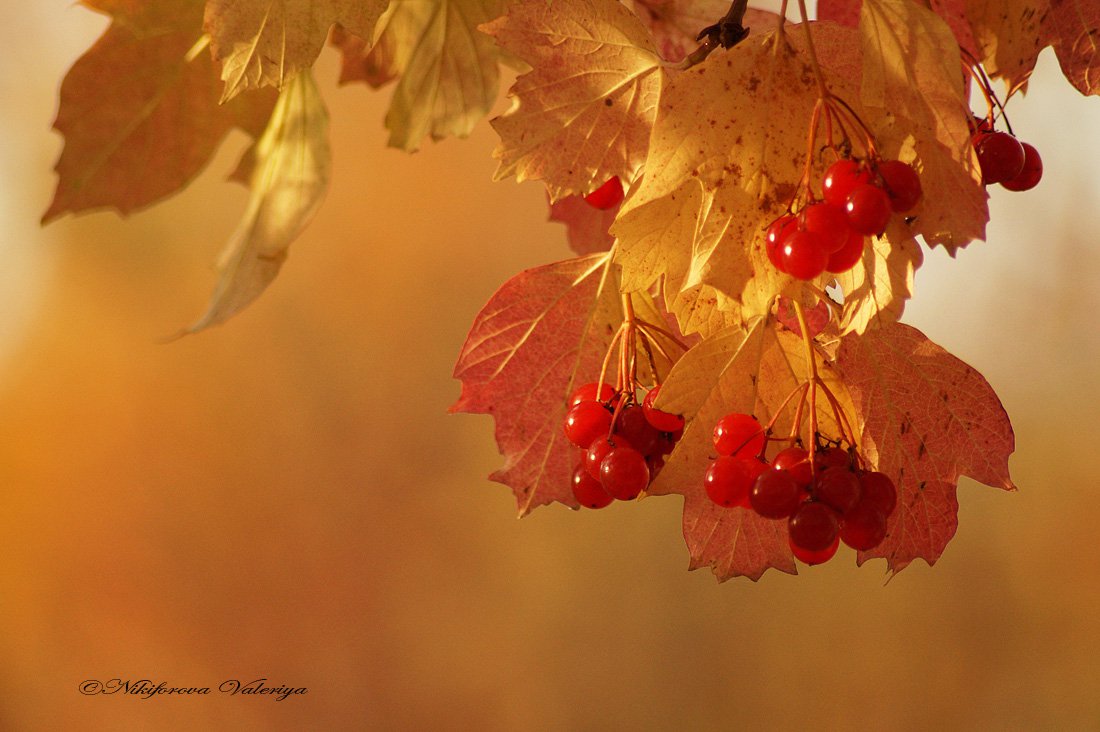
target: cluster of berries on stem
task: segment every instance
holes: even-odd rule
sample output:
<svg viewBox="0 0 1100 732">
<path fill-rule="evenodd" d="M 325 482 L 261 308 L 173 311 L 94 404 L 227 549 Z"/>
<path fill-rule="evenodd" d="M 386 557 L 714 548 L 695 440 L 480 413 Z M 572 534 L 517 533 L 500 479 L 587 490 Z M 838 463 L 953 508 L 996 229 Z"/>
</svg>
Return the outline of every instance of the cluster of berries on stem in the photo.
<svg viewBox="0 0 1100 732">
<path fill-rule="evenodd" d="M 970 121 L 971 142 L 976 153 L 984 185 L 999 184 L 1010 191 L 1025 191 L 1034 188 L 1042 179 L 1043 167 L 1041 158 L 1036 148 L 1028 143 L 1019 141 L 1013 132 L 1002 103 L 997 97 L 986 74 L 978 63 L 971 58 L 963 61 L 964 68 L 976 85 L 986 101 L 987 113 L 985 117 L 973 117 Z M 995 130 L 995 123 L 998 113 L 1004 121 L 1007 131 Z"/>
<path fill-rule="evenodd" d="M 571 396 L 563 427 L 566 438 L 580 450 L 572 481 L 573 496 L 583 506 L 596 509 L 607 506 L 614 500 L 634 500 L 645 490 L 656 476 L 683 433 L 684 418 L 655 409 L 653 404 L 661 388 L 656 375 L 654 350 L 671 360 L 665 346 L 669 344 L 684 348 L 673 334 L 657 325 L 641 320 L 635 316 L 629 295 L 623 297 L 624 321 L 610 343 L 598 381 L 581 386 Z M 638 383 L 639 343 L 657 383 L 647 390 Z M 619 355 L 618 377 L 614 386 L 604 380 L 617 346 Z M 644 392 L 644 397 L 638 401 L 639 392 Z"/>
<path fill-rule="evenodd" d="M 868 469 L 858 450 L 851 425 L 839 401 L 818 374 L 810 338 L 803 336 L 810 375 L 788 395 L 769 423 L 763 426 L 752 414 L 731 411 L 714 424 L 713 443 L 715 454 L 704 475 L 704 488 L 709 499 L 721 507 L 750 509 L 763 518 L 787 521 L 790 549 L 799 560 L 813 566 L 834 557 L 841 542 L 861 552 L 878 546 L 887 536 L 887 522 L 897 503 L 897 490 L 892 480 L 883 473 Z M 831 439 L 822 433 L 817 413 L 819 396 L 823 396 L 839 434 Z M 788 435 L 775 435 L 775 423 L 788 405 L 793 405 L 792 427 Z M 802 445 L 801 426 L 808 411 L 809 450 Z M 800 304 L 794 304 L 803 335 L 808 331 Z M 768 448 L 773 444 L 785 445 L 768 460 Z"/>
<path fill-rule="evenodd" d="M 836 274 L 850 270 L 862 257 L 867 237 L 882 234 L 893 215 L 910 212 L 923 196 L 919 175 L 909 164 L 896 160 L 883 159 L 877 154 L 871 133 L 851 108 L 838 97 L 826 93 L 816 105 L 810 126 L 807 159 L 803 177 L 788 210 L 769 225 L 765 235 L 765 249 L 770 262 L 780 271 L 802 280 L 812 280 L 827 271 Z M 819 123 L 823 118 L 829 147 L 839 158 L 825 171 L 821 183 L 821 198 L 816 197 L 811 185 L 812 159 Z M 840 152 L 850 150 L 848 127 L 859 129 L 866 154 L 865 158 L 855 158 Z M 834 124 L 839 127 L 846 141 L 839 147 L 833 143 Z"/>
</svg>

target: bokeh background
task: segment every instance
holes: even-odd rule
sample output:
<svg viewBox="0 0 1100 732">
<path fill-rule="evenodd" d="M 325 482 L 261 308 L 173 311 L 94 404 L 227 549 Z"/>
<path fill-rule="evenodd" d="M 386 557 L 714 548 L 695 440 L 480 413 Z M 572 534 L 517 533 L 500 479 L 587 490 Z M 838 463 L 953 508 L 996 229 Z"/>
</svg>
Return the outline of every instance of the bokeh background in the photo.
<svg viewBox="0 0 1100 732">
<path fill-rule="evenodd" d="M 976 243 L 953 259 L 930 252 L 905 319 L 988 376 L 1015 422 L 1018 449 L 1010 464 L 1021 491 L 1012 495 L 962 480 L 959 532 L 935 568 L 918 562 L 887 583 L 881 561 L 856 569 L 851 553 L 796 577 L 769 572 L 758 584 L 687 571 L 676 497 L 579 513 L 551 506 L 517 522 L 510 492 L 484 478 L 498 463 L 489 418 L 445 414 L 460 389 L 449 374 L 474 314 L 500 283 L 523 268 L 569 256 L 561 226 L 548 223 L 540 187 L 491 182 L 494 135 L 484 123 L 469 140 L 430 144 L 412 157 L 386 148 L 382 119 L 388 94 L 335 86 L 336 57 L 326 50 L 317 69 L 332 116 L 335 175 L 327 201 L 268 294 L 227 326 L 165 346 L 157 342 L 200 314 L 216 279 L 211 264 L 245 204 L 245 189 L 222 182 L 246 141 L 236 135 L 188 191 L 124 221 L 109 212 L 65 218 L 42 230 L 36 222 L 50 200 L 61 139 L 50 131 L 59 80 L 107 24 L 105 18 L 58 0 L 0 8 L 0 574 L 0 728 L 8 730 L 226 730 L 981 729 L 1100 729 L 1100 507 L 1097 500 L 1100 273 L 1100 101 L 1079 98 L 1044 52 L 1028 95 L 1009 107 L 1017 132 L 1042 150 L 1048 177 L 1029 195 L 994 189 L 988 243 Z M 288 698 L 81 696 L 81 680 L 117 678 L 213 687 L 229 678 L 308 687 L 308 695 Z"/>
</svg>

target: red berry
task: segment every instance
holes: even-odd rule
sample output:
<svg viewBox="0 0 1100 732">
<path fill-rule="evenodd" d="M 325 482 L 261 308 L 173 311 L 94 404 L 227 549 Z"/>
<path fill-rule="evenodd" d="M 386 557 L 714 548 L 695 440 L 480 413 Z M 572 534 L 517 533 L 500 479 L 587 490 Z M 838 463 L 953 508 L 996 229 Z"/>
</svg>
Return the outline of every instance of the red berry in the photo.
<svg viewBox="0 0 1100 732">
<path fill-rule="evenodd" d="M 1001 185 L 1008 190 L 1017 191 L 1023 191 L 1033 189 L 1042 179 L 1043 167 L 1041 158 L 1037 150 L 1028 143 L 1021 143 L 1025 155 L 1023 167 L 1019 174 L 1010 179 L 1001 181 Z"/>
<path fill-rule="evenodd" d="M 812 232 L 799 230 L 794 232 L 787 237 L 781 251 L 781 260 L 783 264 L 783 270 L 795 278 L 803 280 L 810 280 L 815 278 L 823 272 L 828 261 L 828 255 L 822 245 L 821 237 L 817 234 Z"/>
<path fill-rule="evenodd" d="M 660 447 L 661 439 L 660 432 L 649 423 L 645 416 L 643 407 L 635 404 L 622 409 L 618 417 L 618 421 L 614 429 L 615 435 L 623 437 L 631 446 L 646 456 L 656 453 Z"/>
<path fill-rule="evenodd" d="M 764 470 L 756 480 L 750 492 L 750 502 L 753 509 L 761 516 L 774 519 L 787 518 L 796 511 L 802 502 L 803 492 L 787 470 Z"/>
<path fill-rule="evenodd" d="M 999 131 L 980 135 L 975 138 L 975 146 L 984 184 L 988 185 L 1013 179 L 1022 172 L 1025 159 L 1024 149 L 1015 137 L 1007 133 Z"/>
<path fill-rule="evenodd" d="M 776 454 L 772 462 L 773 468 L 787 470 L 801 487 L 806 488 L 812 480 L 812 472 L 808 457 L 807 450 L 796 446 L 792 446 L 785 449 Z"/>
<path fill-rule="evenodd" d="M 789 545 L 795 557 L 807 565 L 815 565 L 823 563 L 832 558 L 836 553 L 839 547 L 840 539 L 838 534 L 834 539 L 831 545 L 822 550 L 816 551 L 810 551 L 798 546 L 789 538 Z"/>
<path fill-rule="evenodd" d="M 831 467 L 837 467 L 850 468 L 851 463 L 851 459 L 847 451 L 836 447 L 819 450 L 815 452 L 815 463 L 816 467 L 820 472 Z"/>
<path fill-rule="evenodd" d="M 830 467 L 818 473 L 812 491 L 815 498 L 834 509 L 842 515 L 845 515 L 859 503 L 861 493 L 861 481 L 848 467 Z"/>
<path fill-rule="evenodd" d="M 598 188 L 584 197 L 585 202 L 598 209 L 604 210 L 609 209 L 619 204 L 624 199 L 624 192 L 621 181 L 617 176 L 611 178 Z"/>
<path fill-rule="evenodd" d="M 824 202 L 815 202 L 806 206 L 801 215 L 804 230 L 818 234 L 820 241 L 820 246 L 827 254 L 831 254 L 841 248 L 848 240 L 850 228 L 844 208 Z"/>
<path fill-rule="evenodd" d="M 849 194 L 845 207 L 849 224 L 853 230 L 865 235 L 877 235 L 883 232 L 891 216 L 891 203 L 888 195 L 882 189 L 870 184 L 866 184 L 856 188 Z"/>
<path fill-rule="evenodd" d="M 892 513 L 897 503 L 897 492 L 893 481 L 886 475 L 880 472 L 867 472 L 860 475 L 861 493 L 860 503 L 865 503 L 876 508 L 888 518 Z"/>
<path fill-rule="evenodd" d="M 851 548 L 862 551 L 871 549 L 879 545 L 886 536 L 886 517 L 874 506 L 867 504 L 859 504 L 844 516 L 840 534 L 842 541 Z"/>
<path fill-rule="evenodd" d="M 578 465 L 574 472 L 572 480 L 572 491 L 575 498 L 582 505 L 595 510 L 609 505 L 614 499 L 603 487 L 600 481 L 590 476 L 583 465 Z"/>
<path fill-rule="evenodd" d="M 619 436 L 615 436 L 613 441 L 607 439 L 602 436 L 592 442 L 582 459 L 586 469 L 593 478 L 598 480 L 600 477 L 600 467 L 605 456 L 615 447 L 631 446 L 626 440 Z"/>
<path fill-rule="evenodd" d="M 781 272 L 786 272 L 782 259 L 783 246 L 788 236 L 797 230 L 797 220 L 795 216 L 788 214 L 780 217 L 770 224 L 765 237 L 765 246 L 767 255 L 772 264 Z"/>
<path fill-rule="evenodd" d="M 846 159 L 842 159 L 832 164 L 826 171 L 822 181 L 823 195 L 824 200 L 832 205 L 841 207 L 845 206 L 848 196 L 853 190 L 861 185 L 870 183 L 872 179 L 869 171 L 863 169 L 857 161 Z"/>
<path fill-rule="evenodd" d="M 612 414 L 602 405 L 598 402 L 592 401 L 585 401 L 570 408 L 565 417 L 564 430 L 566 437 L 575 445 L 583 449 L 588 449 L 592 442 L 602 436 L 606 437 L 610 431 Z"/>
<path fill-rule="evenodd" d="M 830 255 L 826 267 L 827 271 L 838 274 L 849 271 L 861 260 L 865 246 L 865 235 L 850 229 L 849 238 L 842 248 Z"/>
<path fill-rule="evenodd" d="M 597 384 L 593 382 L 581 386 L 574 391 L 570 400 L 570 408 L 583 401 L 598 401 L 606 403 L 610 401 L 614 395 L 614 388 L 609 384 L 603 383 L 597 393 Z"/>
<path fill-rule="evenodd" d="M 683 416 L 671 414 L 653 408 L 653 404 L 659 394 L 660 386 L 659 384 L 647 393 L 643 401 L 644 416 L 653 427 L 662 432 L 673 433 L 683 428 L 685 423 Z"/>
<path fill-rule="evenodd" d="M 736 455 L 749 457 L 759 453 L 763 448 L 766 440 L 760 423 L 751 415 L 740 413 L 730 413 L 719 419 L 714 428 L 713 439 L 716 451 L 722 456 L 729 456 Z"/>
<path fill-rule="evenodd" d="M 828 548 L 835 540 L 839 531 L 839 523 L 836 513 L 823 503 L 815 502 L 807 502 L 801 504 L 790 518 L 788 524 L 791 543 L 811 551 L 818 551 Z"/>
<path fill-rule="evenodd" d="M 632 447 L 616 447 L 607 454 L 601 464 L 600 481 L 604 489 L 613 497 L 620 500 L 631 500 L 637 497 L 650 482 L 650 472 L 644 456 Z"/>
<path fill-rule="evenodd" d="M 704 484 L 708 497 L 716 504 L 728 507 L 739 506 L 749 506 L 749 492 L 760 473 L 768 469 L 766 464 L 756 458 L 746 458 L 721 456 L 710 464 L 704 476 Z"/>
<path fill-rule="evenodd" d="M 901 213 L 909 211 L 918 203 L 922 196 L 922 189 L 919 177 L 915 170 L 908 164 L 897 160 L 885 160 L 878 165 L 877 170 L 884 182 L 893 212 Z"/>
</svg>

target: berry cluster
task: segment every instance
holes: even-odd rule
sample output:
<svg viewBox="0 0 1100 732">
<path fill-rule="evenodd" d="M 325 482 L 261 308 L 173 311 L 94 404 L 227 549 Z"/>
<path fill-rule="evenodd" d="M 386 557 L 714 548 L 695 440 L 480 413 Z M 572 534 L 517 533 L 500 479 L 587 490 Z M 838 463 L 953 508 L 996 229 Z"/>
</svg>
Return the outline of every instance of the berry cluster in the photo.
<svg viewBox="0 0 1100 732">
<path fill-rule="evenodd" d="M 892 480 L 883 473 L 863 470 L 858 466 L 855 451 L 842 449 L 836 444 L 825 444 L 811 454 L 800 446 L 793 445 L 778 452 L 770 464 L 763 458 L 768 438 L 765 430 L 751 414 L 731 413 L 721 418 L 714 427 L 714 444 L 718 457 L 712 461 L 705 474 L 704 485 L 709 499 L 721 506 L 750 508 L 763 518 L 788 520 L 790 546 L 795 556 L 804 563 L 812 565 L 827 561 L 835 554 L 841 541 L 855 550 L 867 550 L 878 546 L 886 536 L 887 520 L 895 508 L 898 494 Z"/>
<path fill-rule="evenodd" d="M 1004 188 L 1014 191 L 1023 191 L 1033 189 L 1041 180 L 1043 169 L 1041 157 L 1036 149 L 1028 143 L 1020 143 L 1015 136 L 1007 132 L 995 131 L 988 119 L 976 119 L 971 123 L 972 143 L 976 151 L 984 185 L 999 183 Z"/>
<path fill-rule="evenodd" d="M 826 271 L 839 274 L 852 268 L 862 257 L 866 236 L 879 235 L 884 231 L 892 215 L 909 211 L 917 204 L 923 194 L 919 178 L 912 166 L 897 160 L 870 160 L 864 163 L 854 159 L 840 159 L 827 169 L 822 181 L 823 199 L 810 201 L 797 212 L 785 214 L 769 224 L 766 235 L 766 251 L 770 261 L 778 270 L 801 280 L 812 280 Z"/>
<path fill-rule="evenodd" d="M 584 196 L 583 200 L 591 206 L 601 210 L 607 210 L 612 208 L 619 204 L 624 198 L 624 190 L 620 179 L 616 176 L 608 180 L 598 188 Z"/>
<path fill-rule="evenodd" d="M 684 418 L 652 408 L 652 404 L 659 391 L 659 385 L 650 390 L 640 404 L 636 402 L 632 393 L 615 391 L 610 384 L 589 383 L 582 386 L 573 393 L 564 422 L 564 431 L 567 439 L 582 450 L 572 481 L 573 494 L 581 505 L 595 509 L 607 506 L 615 499 L 632 501 L 647 487 L 663 466 L 665 457 L 671 452 L 683 433 Z"/>
</svg>

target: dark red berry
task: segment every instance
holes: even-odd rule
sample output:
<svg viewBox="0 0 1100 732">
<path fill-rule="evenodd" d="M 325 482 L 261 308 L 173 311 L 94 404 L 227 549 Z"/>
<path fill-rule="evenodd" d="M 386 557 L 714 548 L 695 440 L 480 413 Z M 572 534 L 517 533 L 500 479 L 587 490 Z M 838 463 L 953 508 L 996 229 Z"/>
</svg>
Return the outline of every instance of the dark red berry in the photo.
<svg viewBox="0 0 1100 732">
<path fill-rule="evenodd" d="M 850 193 L 845 205 L 849 224 L 853 230 L 864 235 L 878 235 L 884 231 L 892 212 L 890 200 L 886 192 L 876 186 L 870 184 L 866 184 L 856 188 Z"/>
<path fill-rule="evenodd" d="M 765 438 L 761 424 L 751 415 L 740 413 L 730 413 L 719 419 L 714 428 L 713 439 L 715 448 L 719 455 L 728 456 L 736 455 L 741 456 L 752 456 L 757 454 L 764 448 Z"/>
<path fill-rule="evenodd" d="M 872 549 L 882 542 L 886 534 L 886 518 L 880 510 L 873 506 L 866 504 L 857 504 L 843 519 L 840 535 L 843 542 L 850 547 L 860 551 Z"/>
<path fill-rule="evenodd" d="M 1010 179 L 1001 181 L 1001 185 L 1008 190 L 1017 191 L 1023 191 L 1032 189 L 1039 183 L 1042 177 L 1043 169 L 1042 160 L 1036 148 L 1026 142 L 1021 144 L 1025 154 L 1024 163 L 1020 173 Z"/>
<path fill-rule="evenodd" d="M 890 201 L 891 207 L 894 212 L 902 213 L 910 210 L 918 203 L 922 196 L 922 189 L 919 177 L 915 170 L 908 164 L 897 160 L 885 160 L 878 165 L 877 171 L 882 178 Z"/>
<path fill-rule="evenodd" d="M 671 414 L 653 408 L 653 404 L 659 393 L 660 385 L 657 385 L 647 393 L 643 401 L 644 414 L 646 418 L 653 427 L 662 432 L 673 433 L 683 428 L 685 423 L 683 416 Z"/>
<path fill-rule="evenodd" d="M 774 519 L 787 518 L 802 504 L 803 492 L 788 471 L 771 469 L 763 471 L 756 480 L 750 492 L 750 502 L 753 509 L 761 516 Z"/>
<path fill-rule="evenodd" d="M 594 401 L 585 401 L 570 408 L 565 417 L 564 430 L 566 437 L 575 445 L 583 449 L 588 449 L 592 442 L 601 436 L 606 437 L 610 431 L 612 415 L 603 405 Z"/>
<path fill-rule="evenodd" d="M 588 473 L 595 479 L 599 480 L 600 476 L 600 469 L 604 458 L 614 447 L 631 446 L 632 445 L 620 436 L 615 436 L 614 440 L 610 441 L 603 436 L 601 436 L 593 441 L 587 451 L 584 453 L 583 462 Z"/>
<path fill-rule="evenodd" d="M 849 468 L 851 464 L 851 458 L 847 451 L 837 447 L 820 449 L 815 452 L 815 460 L 816 468 L 820 471 L 833 467 L 840 467 Z"/>
<path fill-rule="evenodd" d="M 604 210 L 612 208 L 620 203 L 624 197 L 624 192 L 621 181 L 617 176 L 611 178 L 598 188 L 584 197 L 585 202 L 598 209 Z"/>
<path fill-rule="evenodd" d="M 835 206 L 845 207 L 849 195 L 856 188 L 871 182 L 871 173 L 863 168 L 855 160 L 843 159 L 831 165 L 826 171 L 822 181 L 823 197 L 825 201 Z"/>
<path fill-rule="evenodd" d="M 607 454 L 601 464 L 600 481 L 605 490 L 613 497 L 620 500 L 633 500 L 646 488 L 650 480 L 650 472 L 644 456 L 638 451 L 630 447 L 616 447 Z"/>
<path fill-rule="evenodd" d="M 826 267 L 827 271 L 837 274 L 849 271 L 861 260 L 866 245 L 865 236 L 851 229 L 847 241 L 841 249 L 830 255 Z"/>
<path fill-rule="evenodd" d="M 823 563 L 832 558 L 836 553 L 839 547 L 840 539 L 838 534 L 833 541 L 831 545 L 822 550 L 816 551 L 810 551 L 798 546 L 789 538 L 789 545 L 795 557 L 807 565 L 815 565 Z"/>
<path fill-rule="evenodd" d="M 1025 159 L 1024 149 L 1015 137 L 1005 132 L 996 131 L 988 134 L 981 134 L 975 138 L 975 146 L 984 184 L 988 185 L 1013 179 L 1022 172 Z"/>
<path fill-rule="evenodd" d="M 835 540 L 839 531 L 839 523 L 836 513 L 829 507 L 822 503 L 816 502 L 807 502 L 801 504 L 789 520 L 788 525 L 791 543 L 811 551 L 818 551 L 828 548 Z"/>
<path fill-rule="evenodd" d="M 621 409 L 615 428 L 615 434 L 626 439 L 630 446 L 647 456 L 656 453 L 661 443 L 661 436 L 659 431 L 651 425 L 645 416 L 643 407 L 635 404 Z"/>
<path fill-rule="evenodd" d="M 891 515 L 896 505 L 897 499 L 896 486 L 888 476 L 880 472 L 867 472 L 860 475 L 861 493 L 860 502 L 875 507 L 887 517 Z"/>
<path fill-rule="evenodd" d="M 578 503 L 589 508 L 598 509 L 609 505 L 614 499 L 603 487 L 599 480 L 591 477 L 583 465 L 578 465 L 574 472 L 572 480 L 572 492 Z"/>
<path fill-rule="evenodd" d="M 787 237 L 782 247 L 781 256 L 784 271 L 797 279 L 808 280 L 816 278 L 824 271 L 827 264 L 829 255 L 824 248 L 820 236 L 814 232 L 798 230 L 794 232 Z"/>
<path fill-rule="evenodd" d="M 821 247 L 827 254 L 831 254 L 841 248 L 847 241 L 851 229 L 849 225 L 846 213 L 843 207 L 833 205 L 823 201 L 812 203 L 805 207 L 801 215 L 803 228 L 818 235 Z"/>
<path fill-rule="evenodd" d="M 860 500 L 861 492 L 861 481 L 848 467 L 831 467 L 819 472 L 811 490 L 815 498 L 831 507 L 844 516 L 855 507 Z"/>
</svg>

